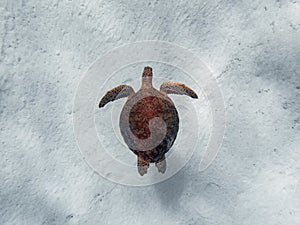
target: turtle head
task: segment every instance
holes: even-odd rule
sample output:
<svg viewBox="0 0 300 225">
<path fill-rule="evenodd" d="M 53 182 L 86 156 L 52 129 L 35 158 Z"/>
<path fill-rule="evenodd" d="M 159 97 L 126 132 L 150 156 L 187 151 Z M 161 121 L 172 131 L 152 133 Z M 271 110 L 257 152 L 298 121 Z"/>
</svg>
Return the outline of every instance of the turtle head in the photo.
<svg viewBox="0 0 300 225">
<path fill-rule="evenodd" d="M 152 68 L 148 66 L 146 67 L 145 67 L 143 72 L 142 77 L 149 77 L 153 75 L 152 72 Z"/>
<path fill-rule="evenodd" d="M 147 88 L 152 87 L 152 68 L 148 66 L 144 68 L 142 76 L 142 88 Z"/>
</svg>

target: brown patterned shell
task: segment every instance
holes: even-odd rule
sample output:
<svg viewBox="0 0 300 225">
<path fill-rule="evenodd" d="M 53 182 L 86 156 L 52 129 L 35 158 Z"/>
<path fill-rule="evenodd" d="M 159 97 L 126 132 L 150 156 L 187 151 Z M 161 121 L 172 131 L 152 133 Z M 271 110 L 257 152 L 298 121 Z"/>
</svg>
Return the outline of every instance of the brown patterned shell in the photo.
<svg viewBox="0 0 300 225">
<path fill-rule="evenodd" d="M 142 89 L 130 98 L 127 101 L 122 110 L 120 117 L 120 130 L 125 142 L 131 150 L 138 156 L 142 157 L 145 161 L 153 163 L 164 159 L 165 155 L 172 146 L 177 136 L 179 125 L 179 120 L 178 113 L 171 99 L 164 94 L 153 88 L 149 88 L 147 89 Z M 151 137 L 154 140 L 160 140 L 152 149 L 147 149 L 143 144 L 143 142 Z M 157 118 L 161 119 L 160 121 L 152 123 Z M 150 123 L 154 124 L 152 128 L 150 127 Z M 151 128 L 153 134 L 151 135 Z"/>
</svg>

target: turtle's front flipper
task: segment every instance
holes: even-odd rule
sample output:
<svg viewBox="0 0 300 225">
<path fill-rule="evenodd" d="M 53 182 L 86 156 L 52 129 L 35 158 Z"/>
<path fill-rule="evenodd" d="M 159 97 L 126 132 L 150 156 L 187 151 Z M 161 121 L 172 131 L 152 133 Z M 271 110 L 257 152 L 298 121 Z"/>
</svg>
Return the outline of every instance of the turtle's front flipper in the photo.
<svg viewBox="0 0 300 225">
<path fill-rule="evenodd" d="M 178 82 L 164 82 L 160 87 L 160 91 L 164 92 L 168 94 L 172 94 L 187 95 L 193 98 L 198 98 L 197 94 L 190 88 L 183 84 Z"/>
<path fill-rule="evenodd" d="M 161 160 L 155 163 L 155 164 L 157 168 L 160 173 L 165 173 L 166 169 L 166 160 L 164 159 L 162 160 Z"/>
<path fill-rule="evenodd" d="M 138 156 L 138 163 L 137 161 L 138 171 L 141 176 L 142 176 L 147 173 L 147 169 L 148 169 L 150 164 L 148 163 L 150 162 L 145 161 L 142 157 Z"/>
<path fill-rule="evenodd" d="M 127 85 L 121 85 L 117 87 L 116 87 L 109 91 L 104 95 L 100 101 L 99 106 L 99 108 L 103 107 L 109 102 L 125 97 L 127 97 L 134 94 L 135 93 L 132 87 Z"/>
</svg>

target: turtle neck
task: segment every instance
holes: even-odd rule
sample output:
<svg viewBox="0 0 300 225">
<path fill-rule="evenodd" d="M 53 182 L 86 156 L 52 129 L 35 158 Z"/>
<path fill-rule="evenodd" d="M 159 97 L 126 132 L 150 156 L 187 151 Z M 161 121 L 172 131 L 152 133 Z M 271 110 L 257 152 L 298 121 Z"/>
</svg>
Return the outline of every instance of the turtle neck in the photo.
<svg viewBox="0 0 300 225">
<path fill-rule="evenodd" d="M 148 76 L 146 77 L 142 77 L 142 88 L 152 88 L 153 87 L 152 84 L 152 76 Z"/>
</svg>

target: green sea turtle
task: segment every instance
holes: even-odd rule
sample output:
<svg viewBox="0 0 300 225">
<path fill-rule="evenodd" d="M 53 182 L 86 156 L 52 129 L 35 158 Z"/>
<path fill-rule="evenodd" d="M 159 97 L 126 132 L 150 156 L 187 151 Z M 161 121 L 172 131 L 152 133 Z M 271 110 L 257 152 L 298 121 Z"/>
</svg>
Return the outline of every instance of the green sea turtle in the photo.
<svg viewBox="0 0 300 225">
<path fill-rule="evenodd" d="M 108 103 L 121 98 L 127 97 L 128 99 L 125 104 L 120 115 L 119 126 L 124 140 L 130 149 L 137 157 L 138 172 L 142 176 L 146 173 L 150 163 L 154 163 L 158 169 L 159 172 L 164 173 L 166 170 L 166 164 L 165 155 L 172 146 L 177 136 L 179 125 L 179 116 L 174 104 L 167 94 L 172 94 L 187 95 L 193 98 L 198 98 L 196 93 L 184 84 L 176 82 L 165 82 L 160 86 L 160 90 L 155 89 L 152 85 L 152 67 L 145 67 L 142 76 L 142 85 L 139 91 L 135 93 L 132 87 L 127 85 L 120 85 L 107 92 L 100 101 L 99 108 L 103 107 Z"/>
</svg>

